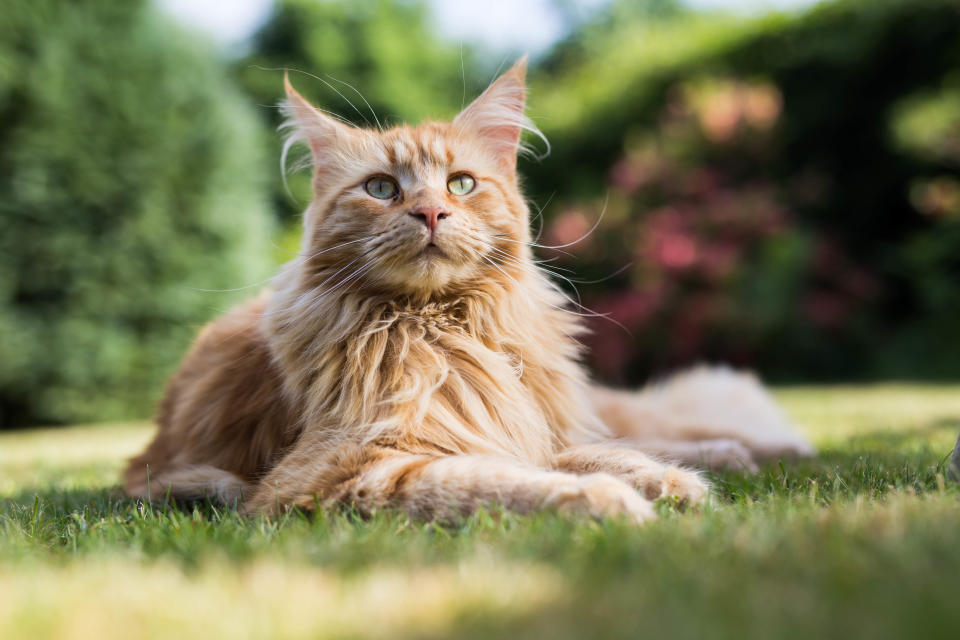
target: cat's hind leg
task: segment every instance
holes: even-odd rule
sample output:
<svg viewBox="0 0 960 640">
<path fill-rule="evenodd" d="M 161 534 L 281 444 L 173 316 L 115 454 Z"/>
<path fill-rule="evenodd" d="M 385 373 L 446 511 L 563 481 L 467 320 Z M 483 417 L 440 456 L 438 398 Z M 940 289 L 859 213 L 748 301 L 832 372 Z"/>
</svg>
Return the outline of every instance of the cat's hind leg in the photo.
<svg viewBox="0 0 960 640">
<path fill-rule="evenodd" d="M 382 447 L 351 447 L 347 446 L 319 461 L 314 456 L 303 456 L 302 461 L 313 459 L 313 464 L 302 465 L 295 452 L 293 460 L 285 460 L 261 482 L 245 506 L 245 511 L 273 513 L 286 506 L 312 508 L 317 505 L 347 504 L 366 514 L 382 508 L 398 507 L 419 518 L 453 520 L 485 506 L 499 505 L 509 510 L 522 513 L 550 509 L 598 517 L 622 517 L 638 523 L 655 518 L 652 503 L 622 481 L 605 473 L 582 475 L 533 467 L 515 459 L 491 455 L 429 455 L 413 454 Z"/>
<path fill-rule="evenodd" d="M 750 450 L 737 440 L 718 438 L 691 441 L 648 439 L 635 439 L 630 442 L 631 446 L 653 456 L 688 466 L 701 468 L 739 470 L 756 472 L 759 467 Z"/>
<path fill-rule="evenodd" d="M 152 473 L 148 467 L 127 469 L 125 489 L 130 496 L 145 499 L 162 500 L 168 497 L 185 500 L 212 499 L 227 505 L 238 505 L 242 499 L 244 494 L 249 492 L 249 485 L 236 474 L 205 464 L 194 464 L 168 468 Z"/>
</svg>

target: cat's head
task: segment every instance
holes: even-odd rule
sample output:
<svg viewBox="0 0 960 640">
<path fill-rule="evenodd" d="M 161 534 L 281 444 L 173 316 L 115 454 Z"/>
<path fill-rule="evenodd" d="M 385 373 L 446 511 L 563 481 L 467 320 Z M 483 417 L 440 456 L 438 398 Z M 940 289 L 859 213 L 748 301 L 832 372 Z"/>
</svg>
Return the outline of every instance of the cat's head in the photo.
<svg viewBox="0 0 960 640">
<path fill-rule="evenodd" d="M 286 82 L 286 109 L 292 133 L 287 143 L 305 142 L 312 152 L 313 202 L 305 214 L 303 257 L 310 286 L 328 290 L 378 289 L 389 293 L 430 295 L 493 283 L 509 287 L 530 266 L 528 209 L 518 188 L 516 164 L 522 130 L 534 128 L 524 114 L 526 60 L 519 61 L 451 122 L 431 122 L 382 130 L 350 126 L 312 106 Z"/>
</svg>

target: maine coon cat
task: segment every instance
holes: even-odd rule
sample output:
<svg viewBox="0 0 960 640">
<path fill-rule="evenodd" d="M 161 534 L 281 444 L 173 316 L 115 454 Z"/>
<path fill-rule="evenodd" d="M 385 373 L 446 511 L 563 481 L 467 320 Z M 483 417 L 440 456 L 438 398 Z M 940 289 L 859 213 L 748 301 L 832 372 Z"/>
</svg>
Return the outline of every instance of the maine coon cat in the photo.
<svg viewBox="0 0 960 640">
<path fill-rule="evenodd" d="M 522 130 L 533 127 L 525 115 L 525 61 L 518 62 L 450 123 L 431 122 L 385 130 L 353 128 L 315 109 L 286 82 L 286 110 L 293 131 L 290 142 L 304 142 L 311 150 L 314 199 L 305 213 L 302 252 L 279 273 L 270 291 L 205 326 L 170 384 L 159 411 L 157 437 L 126 469 L 126 490 L 133 496 L 213 497 L 240 504 L 243 512 L 272 512 L 292 506 L 351 504 L 364 513 L 392 505 L 425 518 L 451 518 L 492 502 L 520 512 L 551 508 L 598 516 L 623 516 L 638 522 L 655 517 L 652 500 L 665 495 L 693 505 L 705 499 L 709 489 L 697 473 L 666 461 L 752 467 L 759 458 L 810 453 L 810 446 L 796 434 L 754 378 L 724 369 L 699 369 L 642 392 L 629 393 L 593 387 L 579 362 L 581 319 L 567 310 L 565 297 L 532 260 L 528 209 L 518 185 L 516 162 Z"/>
</svg>

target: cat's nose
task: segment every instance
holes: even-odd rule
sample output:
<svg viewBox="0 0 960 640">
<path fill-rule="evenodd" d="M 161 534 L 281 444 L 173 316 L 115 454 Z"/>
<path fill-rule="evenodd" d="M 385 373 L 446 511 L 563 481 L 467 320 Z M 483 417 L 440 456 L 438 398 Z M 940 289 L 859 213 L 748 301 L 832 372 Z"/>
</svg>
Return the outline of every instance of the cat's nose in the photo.
<svg viewBox="0 0 960 640">
<path fill-rule="evenodd" d="M 412 217 L 420 219 L 424 223 L 432 237 L 440 221 L 450 215 L 444 208 L 437 206 L 419 206 L 409 213 Z"/>
</svg>

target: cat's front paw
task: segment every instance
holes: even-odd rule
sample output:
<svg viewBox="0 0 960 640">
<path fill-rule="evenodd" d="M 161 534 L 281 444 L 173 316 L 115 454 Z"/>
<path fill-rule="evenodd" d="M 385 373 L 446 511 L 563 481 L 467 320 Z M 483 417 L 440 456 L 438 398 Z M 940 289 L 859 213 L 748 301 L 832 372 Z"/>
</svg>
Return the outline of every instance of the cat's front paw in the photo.
<svg viewBox="0 0 960 640">
<path fill-rule="evenodd" d="M 632 485 L 650 501 L 666 498 L 672 499 L 680 505 L 695 506 L 704 502 L 709 495 L 709 485 L 695 472 L 671 465 L 657 464 L 652 466 L 646 466 L 636 469 L 628 478 Z"/>
<path fill-rule="evenodd" d="M 661 489 L 659 497 L 674 499 L 680 504 L 686 506 L 696 506 L 705 502 L 709 496 L 710 487 L 697 473 L 676 467 L 670 467 L 664 473 L 660 485 Z"/>
<path fill-rule="evenodd" d="M 624 517 L 638 524 L 657 518 L 652 502 L 641 496 L 624 482 L 604 473 L 595 473 L 579 477 L 575 480 L 556 487 L 549 496 L 547 502 L 549 506 L 563 511 L 587 514 L 596 518 L 611 517 Z"/>
</svg>

